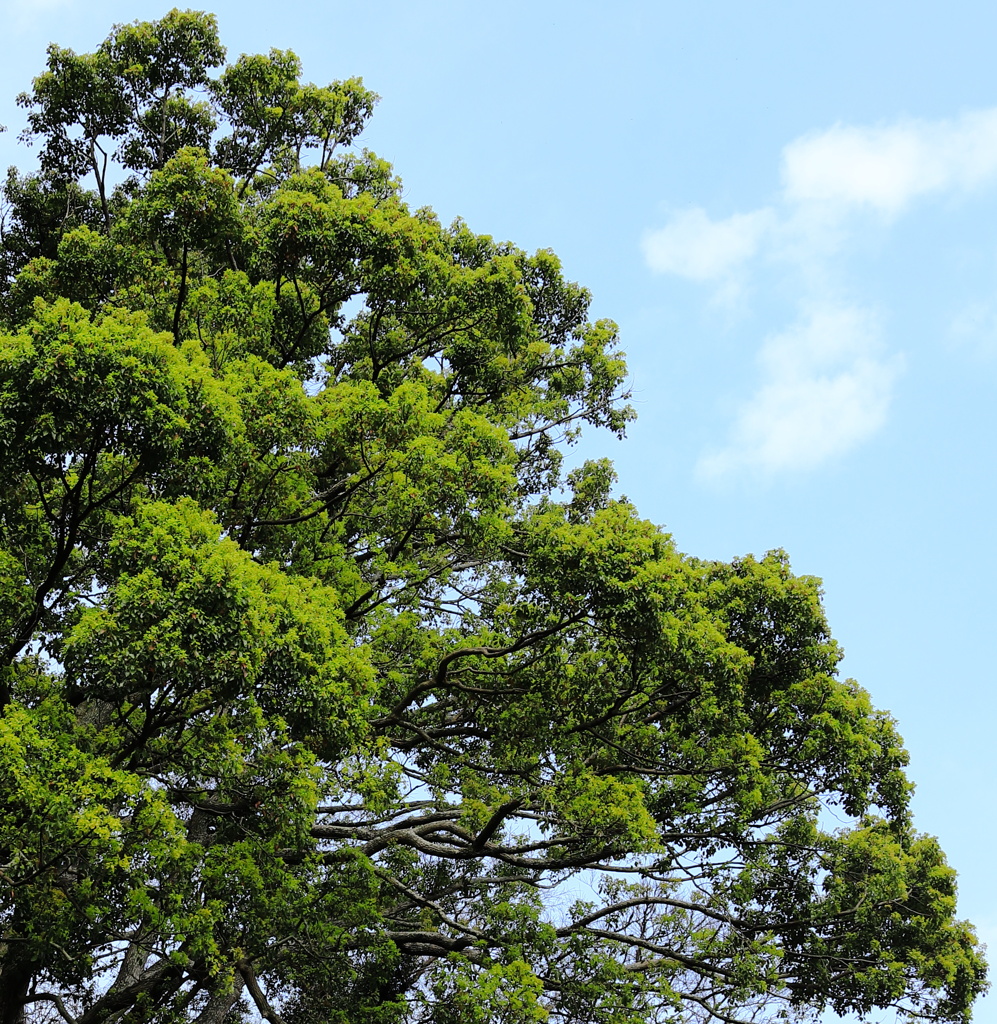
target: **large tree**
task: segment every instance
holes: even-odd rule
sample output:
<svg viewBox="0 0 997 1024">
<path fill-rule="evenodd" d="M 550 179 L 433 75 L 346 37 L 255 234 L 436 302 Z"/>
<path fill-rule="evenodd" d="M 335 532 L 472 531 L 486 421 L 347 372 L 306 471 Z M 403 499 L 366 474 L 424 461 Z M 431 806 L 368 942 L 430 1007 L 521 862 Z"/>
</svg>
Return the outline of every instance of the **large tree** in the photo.
<svg viewBox="0 0 997 1024">
<path fill-rule="evenodd" d="M 51 46 L 46 69 L 20 99 L 40 167 L 6 178 L 0 275 L 0 1022 L 238 1021 L 612 1024 L 783 1019 L 887 1007 L 934 1021 L 965 1021 L 986 973 L 971 927 L 955 919 L 955 878 L 935 840 L 911 829 L 904 750 L 891 722 L 852 680 L 840 680 L 815 578 L 793 576 L 783 553 L 720 563 L 692 559 L 612 492 L 613 469 L 601 461 L 562 473 L 563 449 L 585 424 L 621 433 L 630 417 L 614 323 L 587 320 L 588 292 L 565 279 L 552 252 L 527 253 L 405 205 L 390 165 L 353 145 L 377 99 L 359 80 L 304 85 L 292 52 L 242 57 L 227 66 L 212 16 L 174 10 L 157 22 L 120 26 L 90 55 Z"/>
</svg>

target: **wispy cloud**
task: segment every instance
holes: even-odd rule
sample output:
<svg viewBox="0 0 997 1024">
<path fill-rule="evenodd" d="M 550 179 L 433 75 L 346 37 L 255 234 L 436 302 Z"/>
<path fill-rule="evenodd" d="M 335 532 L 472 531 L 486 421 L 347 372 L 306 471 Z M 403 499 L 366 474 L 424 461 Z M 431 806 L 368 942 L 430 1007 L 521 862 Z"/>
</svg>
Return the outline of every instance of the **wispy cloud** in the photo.
<svg viewBox="0 0 997 1024">
<path fill-rule="evenodd" d="M 760 263 L 779 268 L 801 296 L 795 324 L 764 342 L 758 356 L 762 372 L 758 388 L 737 413 L 727 444 L 700 459 L 696 470 L 701 479 L 715 479 L 747 470 L 764 475 L 811 468 L 849 451 L 873 435 L 886 420 L 892 390 L 902 359 L 888 354 L 877 319 L 858 305 L 842 300 L 842 256 L 869 214 L 888 224 L 908 210 L 917 199 L 933 194 L 966 192 L 997 179 L 997 108 L 937 121 L 906 119 L 875 126 L 838 125 L 799 137 L 785 146 L 781 155 L 781 189 L 774 204 L 714 221 L 699 207 L 675 212 L 664 226 L 645 235 L 642 246 L 648 268 L 708 285 L 723 299 L 748 295 L 742 285 L 756 274 Z M 990 306 L 968 308 L 950 329 L 953 339 L 992 337 L 997 330 Z"/>
<path fill-rule="evenodd" d="M 813 310 L 786 331 L 767 339 L 758 356 L 763 378 L 756 393 L 742 406 L 733 425 L 727 445 L 702 457 L 697 466 L 697 475 L 706 481 L 747 471 L 754 475 L 770 476 L 783 471 L 808 469 L 841 455 L 877 431 L 885 421 L 894 381 L 903 363 L 899 356 L 884 356 L 879 318 L 860 308 L 824 306 Z"/>
<path fill-rule="evenodd" d="M 699 207 L 677 212 L 665 227 L 645 234 L 642 246 L 647 263 L 653 271 L 675 274 L 696 281 L 711 281 L 724 277 L 756 254 L 765 233 L 773 221 L 773 211 L 765 209 L 746 214 L 737 214 L 722 220 L 714 221 Z"/>
<path fill-rule="evenodd" d="M 889 216 L 896 216 L 916 197 L 941 190 L 973 188 L 997 175 L 997 109 L 966 114 L 955 120 L 930 121 L 906 120 L 890 125 L 871 127 L 837 125 L 825 131 L 808 134 L 788 144 L 783 151 L 782 176 L 785 199 L 791 203 L 831 203 L 835 205 L 869 207 Z"/>
</svg>

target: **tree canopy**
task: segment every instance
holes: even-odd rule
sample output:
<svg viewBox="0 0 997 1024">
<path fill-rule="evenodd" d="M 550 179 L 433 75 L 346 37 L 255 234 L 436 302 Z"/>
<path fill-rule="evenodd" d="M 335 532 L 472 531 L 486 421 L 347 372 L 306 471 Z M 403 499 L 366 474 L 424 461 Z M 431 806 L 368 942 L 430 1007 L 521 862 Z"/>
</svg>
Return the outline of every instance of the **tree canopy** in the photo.
<svg viewBox="0 0 997 1024">
<path fill-rule="evenodd" d="M 158 21 L 118 26 L 93 54 L 50 46 L 46 69 L 20 98 L 39 168 L 5 179 L 0 266 L 0 1021 L 350 1024 L 745 1022 L 897 1008 L 902 1017 L 964 1022 L 986 979 L 972 927 L 955 919 L 955 878 L 935 840 L 912 829 L 905 752 L 891 719 L 836 670 L 842 653 L 827 630 L 817 579 L 793 575 L 783 552 L 722 563 L 688 557 L 614 491 L 614 470 L 603 460 L 564 471 L 564 452 L 584 425 L 622 434 L 631 415 L 615 324 L 588 319 L 589 292 L 566 279 L 553 252 L 529 253 L 407 205 L 391 165 L 354 144 L 377 100 L 358 78 L 311 86 L 289 50 L 226 61 L 212 15 L 174 10 Z"/>
</svg>

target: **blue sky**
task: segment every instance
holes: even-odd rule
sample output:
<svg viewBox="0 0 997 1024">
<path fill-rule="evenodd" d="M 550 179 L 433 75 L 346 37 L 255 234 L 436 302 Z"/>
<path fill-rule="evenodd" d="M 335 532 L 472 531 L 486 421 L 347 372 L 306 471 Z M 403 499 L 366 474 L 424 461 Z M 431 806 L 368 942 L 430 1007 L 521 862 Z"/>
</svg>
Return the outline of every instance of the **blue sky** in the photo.
<svg viewBox="0 0 997 1024">
<path fill-rule="evenodd" d="M 974 2 L 773 3 L 508 0 L 502 4 L 419 2 L 284 4 L 224 1 L 213 4 L 231 55 L 290 46 L 317 83 L 360 73 L 383 99 L 363 142 L 396 164 L 410 201 L 527 248 L 551 247 L 594 296 L 593 314 L 617 319 L 630 360 L 639 419 L 624 444 L 593 436 L 583 453 L 615 458 L 623 491 L 692 554 L 722 558 L 784 546 L 798 571 L 823 576 L 831 625 L 847 652 L 843 668 L 895 715 L 911 752 L 918 826 L 939 836 L 961 878 L 960 910 L 997 949 L 997 893 L 991 863 L 997 843 L 997 748 L 993 736 L 997 696 L 992 606 L 997 585 L 993 469 L 997 422 L 997 89 L 993 55 L 997 6 Z M 15 139 L 22 120 L 13 98 L 41 70 L 48 41 L 88 51 L 118 22 L 162 16 L 168 5 L 100 0 L 0 2 L 4 57 L 0 72 L 0 156 L 4 165 L 31 161 Z M 997 1024 L 997 994 L 978 1006 L 977 1022 Z"/>
</svg>

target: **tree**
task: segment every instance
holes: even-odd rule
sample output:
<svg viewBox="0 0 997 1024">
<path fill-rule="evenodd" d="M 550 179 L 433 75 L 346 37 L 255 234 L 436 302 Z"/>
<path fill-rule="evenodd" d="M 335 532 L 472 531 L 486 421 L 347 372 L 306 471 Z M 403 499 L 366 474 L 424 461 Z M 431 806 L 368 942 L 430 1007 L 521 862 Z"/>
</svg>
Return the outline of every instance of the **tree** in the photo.
<svg viewBox="0 0 997 1024">
<path fill-rule="evenodd" d="M 687 557 L 613 491 L 612 466 L 597 460 L 564 474 L 562 455 L 583 424 L 622 433 L 630 417 L 615 324 L 588 321 L 589 293 L 566 280 L 552 252 L 528 253 L 406 206 L 390 165 L 353 145 L 377 99 L 358 79 L 308 86 L 292 52 L 225 60 L 213 16 L 174 10 L 159 21 L 117 27 L 92 55 L 51 46 L 46 69 L 20 99 L 41 166 L 6 179 L 0 294 L 0 1021 L 381 1022 L 738 1022 L 890 1007 L 934 1021 L 965 1021 L 986 974 L 971 926 L 955 919 L 955 879 L 935 841 L 911 828 L 904 750 L 891 721 L 852 680 L 840 680 L 815 578 L 793 576 L 782 552 L 720 564 Z"/>
</svg>

